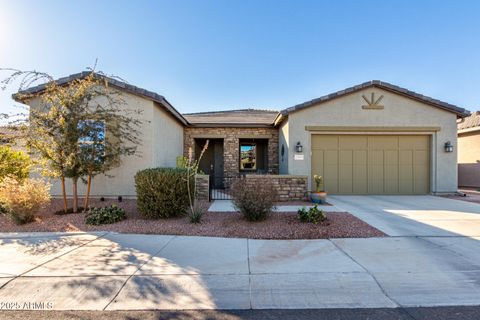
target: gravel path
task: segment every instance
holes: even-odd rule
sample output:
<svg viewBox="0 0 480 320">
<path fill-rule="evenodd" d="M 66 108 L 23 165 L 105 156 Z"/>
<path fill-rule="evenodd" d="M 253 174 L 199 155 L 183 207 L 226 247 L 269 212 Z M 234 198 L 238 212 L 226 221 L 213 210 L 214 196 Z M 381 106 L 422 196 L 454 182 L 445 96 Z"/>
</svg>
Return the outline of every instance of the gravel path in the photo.
<svg viewBox="0 0 480 320">
<path fill-rule="evenodd" d="M 202 236 L 235 237 L 257 239 L 306 239 L 370 237 L 382 237 L 387 235 L 348 213 L 328 213 L 328 221 L 317 224 L 303 223 L 298 220 L 296 212 L 290 212 L 272 213 L 266 221 L 258 222 L 249 222 L 243 219 L 240 213 L 209 212 L 205 214 L 200 224 L 190 224 L 185 217 L 169 219 L 151 220 L 142 218 L 136 209 L 135 200 L 125 200 L 120 203 L 111 200 L 103 202 L 96 200 L 92 205 L 102 206 L 114 203 L 126 209 L 127 219 L 121 222 L 109 225 L 97 226 L 91 226 L 84 223 L 84 213 L 61 215 L 51 214 L 61 208 L 61 201 L 54 200 L 52 205 L 36 218 L 35 222 L 24 225 L 18 226 L 13 223 L 5 216 L 0 216 L 0 232 L 52 232 L 75 231 L 109 231 L 130 233 Z"/>
</svg>

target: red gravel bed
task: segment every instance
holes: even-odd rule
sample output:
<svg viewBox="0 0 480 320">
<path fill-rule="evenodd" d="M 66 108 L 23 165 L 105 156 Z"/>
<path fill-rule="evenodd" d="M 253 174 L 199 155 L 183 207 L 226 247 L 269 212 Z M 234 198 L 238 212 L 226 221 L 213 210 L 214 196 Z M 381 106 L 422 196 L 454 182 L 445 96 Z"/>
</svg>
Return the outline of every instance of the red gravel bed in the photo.
<svg viewBox="0 0 480 320">
<path fill-rule="evenodd" d="M 276 202 L 275 205 L 278 206 L 294 206 L 292 205 L 299 206 L 312 206 L 316 204 L 309 201 L 286 201 L 284 202 Z M 331 206 L 331 204 L 327 202 L 320 205 L 324 206 Z"/>
<path fill-rule="evenodd" d="M 114 203 L 126 209 L 128 219 L 114 224 L 98 226 L 85 225 L 83 213 L 60 215 L 55 215 L 51 213 L 61 208 L 61 202 L 56 201 L 31 223 L 25 225 L 17 226 L 5 216 L 0 216 L 0 232 L 57 232 L 80 231 L 108 231 L 129 233 L 202 236 L 231 237 L 259 239 L 307 239 L 385 237 L 384 233 L 348 213 L 327 213 L 328 220 L 318 224 L 303 223 L 298 220 L 296 212 L 284 213 L 272 213 L 265 222 L 251 222 L 244 220 L 240 213 L 222 212 L 209 212 L 204 215 L 201 224 L 190 224 L 185 217 L 168 219 L 150 220 L 142 218 L 137 212 L 134 200 L 125 200 L 120 203 L 113 201 L 100 202 L 95 200 L 93 205 L 107 205 Z"/>
</svg>

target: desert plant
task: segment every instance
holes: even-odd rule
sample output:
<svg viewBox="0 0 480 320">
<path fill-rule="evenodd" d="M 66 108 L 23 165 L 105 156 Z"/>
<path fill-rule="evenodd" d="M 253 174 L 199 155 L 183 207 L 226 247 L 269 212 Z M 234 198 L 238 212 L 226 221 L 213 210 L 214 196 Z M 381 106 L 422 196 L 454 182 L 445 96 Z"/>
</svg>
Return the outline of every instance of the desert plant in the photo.
<svg viewBox="0 0 480 320">
<path fill-rule="evenodd" d="M 314 175 L 314 180 L 316 184 L 316 192 L 323 192 L 323 177 L 319 175 Z"/>
<path fill-rule="evenodd" d="M 327 217 L 323 210 L 319 209 L 318 208 L 316 204 L 315 206 L 308 209 L 308 210 L 304 207 L 303 207 L 297 211 L 300 221 L 305 222 L 312 223 L 316 224 L 323 221 L 327 219 Z"/>
<path fill-rule="evenodd" d="M 135 176 L 135 182 L 137 198 L 137 206 L 140 213 L 149 218 L 166 218 L 184 215 L 189 206 L 188 184 L 184 181 L 188 170 L 179 168 L 154 168 L 139 171 Z M 194 177 L 190 177 L 189 181 L 190 183 L 189 188 L 193 189 L 194 181 Z"/>
<path fill-rule="evenodd" d="M 188 218 L 189 222 L 195 224 L 200 223 L 204 213 L 205 213 L 206 209 L 205 206 L 204 206 L 198 202 L 195 202 L 194 206 L 193 207 L 193 211 L 191 208 L 188 212 Z"/>
<path fill-rule="evenodd" d="M 110 224 L 118 222 L 126 219 L 125 210 L 112 204 L 111 206 L 98 208 L 94 207 L 90 208 L 85 216 L 85 223 L 91 225 L 95 225 Z"/>
<path fill-rule="evenodd" d="M 0 200 L 4 205 L 7 215 L 17 224 L 23 224 L 33 221 L 35 213 L 49 203 L 50 199 L 50 185 L 39 179 L 30 179 L 28 178 L 21 181 L 7 175 L 0 184 Z"/>
<path fill-rule="evenodd" d="M 11 176 L 18 180 L 22 180 L 28 177 L 31 165 L 31 161 L 28 155 L 21 151 L 15 151 L 9 147 L 4 146 L 0 146 L 0 182 L 7 176 Z"/>
<path fill-rule="evenodd" d="M 191 183 L 192 178 L 195 181 L 201 159 L 208 148 L 209 140 L 207 139 L 205 144 L 197 160 L 194 159 L 193 150 L 191 147 L 189 148 L 187 161 L 185 164 L 186 173 L 185 182 L 186 182 L 189 204 L 190 215 L 193 216 L 197 215 L 195 206 L 196 198 L 196 183 L 193 184 L 193 189 Z"/>
<path fill-rule="evenodd" d="M 274 208 L 274 204 L 277 198 L 277 193 L 272 183 L 267 179 L 261 184 L 248 184 L 245 177 L 235 182 L 232 187 L 232 194 L 234 207 L 241 212 L 246 219 L 250 221 L 258 221 L 265 220 L 270 212 Z"/>
</svg>

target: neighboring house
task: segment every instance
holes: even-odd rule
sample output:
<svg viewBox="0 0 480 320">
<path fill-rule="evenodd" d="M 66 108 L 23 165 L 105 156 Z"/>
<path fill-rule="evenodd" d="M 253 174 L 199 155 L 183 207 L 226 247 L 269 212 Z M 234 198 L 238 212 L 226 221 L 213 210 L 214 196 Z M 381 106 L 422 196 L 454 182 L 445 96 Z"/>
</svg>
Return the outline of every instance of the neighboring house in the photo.
<svg viewBox="0 0 480 320">
<path fill-rule="evenodd" d="M 461 187 L 467 187 L 480 188 L 480 112 L 475 112 L 462 120 L 458 125 L 458 185 Z"/>
<path fill-rule="evenodd" d="M 19 132 L 10 126 L 0 126 L 0 145 L 11 145 L 14 141 L 15 137 L 19 135 Z"/>
<path fill-rule="evenodd" d="M 464 109 L 379 81 L 371 81 L 280 111 L 247 109 L 227 111 L 180 114 L 160 95 L 111 79 L 111 85 L 124 93 L 129 106 L 133 109 L 142 109 L 144 123 L 140 158 L 134 157 L 125 158 L 121 167 L 112 171 L 113 178 L 96 176 L 92 194 L 99 196 L 135 196 L 133 176 L 137 171 L 148 167 L 175 166 L 177 157 L 182 154 L 187 156 L 190 149 L 197 157 L 207 139 L 211 142 L 199 168 L 210 176 L 211 188 L 222 188 L 226 180 L 240 175 L 263 174 L 278 178 L 276 183 L 290 185 L 300 183 L 302 178 L 309 182 L 302 187 L 305 192 L 312 187 L 311 178 L 315 173 L 325 177 L 325 190 L 331 194 L 425 194 L 457 191 L 457 152 L 446 152 L 445 144 L 449 141 L 452 145 L 456 145 L 457 119 L 469 115 Z M 66 83 L 87 73 L 81 73 L 59 80 Z M 41 92 L 42 87 L 29 88 L 29 92 Z M 51 193 L 59 195 L 59 188 L 55 187 Z M 38 102 L 25 102 L 34 106 Z"/>
</svg>

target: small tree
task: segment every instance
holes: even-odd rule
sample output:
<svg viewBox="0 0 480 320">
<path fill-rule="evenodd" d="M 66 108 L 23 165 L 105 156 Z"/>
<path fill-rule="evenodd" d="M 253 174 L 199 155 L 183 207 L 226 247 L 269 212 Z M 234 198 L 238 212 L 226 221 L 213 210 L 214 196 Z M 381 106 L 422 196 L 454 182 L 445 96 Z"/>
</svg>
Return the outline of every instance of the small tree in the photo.
<svg viewBox="0 0 480 320">
<path fill-rule="evenodd" d="M 199 156 L 196 160 L 193 153 L 193 149 L 190 147 L 188 151 L 188 157 L 184 164 L 187 171 L 186 179 L 187 187 L 189 202 L 190 214 L 193 215 L 195 214 L 195 210 L 196 188 L 196 183 L 194 183 L 193 191 L 191 187 L 190 181 L 195 178 L 198 172 L 199 162 L 200 164 L 201 159 L 208 148 L 209 140 L 206 140 L 205 144 Z"/>
<path fill-rule="evenodd" d="M 58 84 L 49 74 L 32 71 L 22 71 L 11 69 L 3 69 L 13 73 L 1 83 L 5 86 L 12 83 L 16 79 L 20 79 L 20 87 L 16 97 L 20 101 L 28 102 L 39 98 L 39 107 L 31 108 L 27 123 L 23 126 L 25 133 L 26 145 L 43 159 L 47 166 L 44 171 L 47 175 L 60 178 L 64 203 L 64 210 L 67 211 L 67 202 L 65 186 L 65 178 L 71 178 L 73 185 L 73 211 L 77 213 L 78 203 L 78 180 L 85 180 L 87 184 L 87 191 L 85 205 L 88 206 L 92 180 L 95 175 L 105 172 L 121 164 L 121 156 L 134 155 L 140 142 L 138 129 L 141 123 L 135 116 L 140 110 L 129 110 L 124 107 L 125 103 L 120 92 L 109 87 L 109 78 L 102 73 L 92 70 L 83 77 L 74 80 L 66 84 Z M 26 89 L 39 81 L 46 82 L 43 90 L 38 93 L 30 93 Z M 99 123 L 103 123 L 102 130 L 99 130 Z"/>
</svg>

